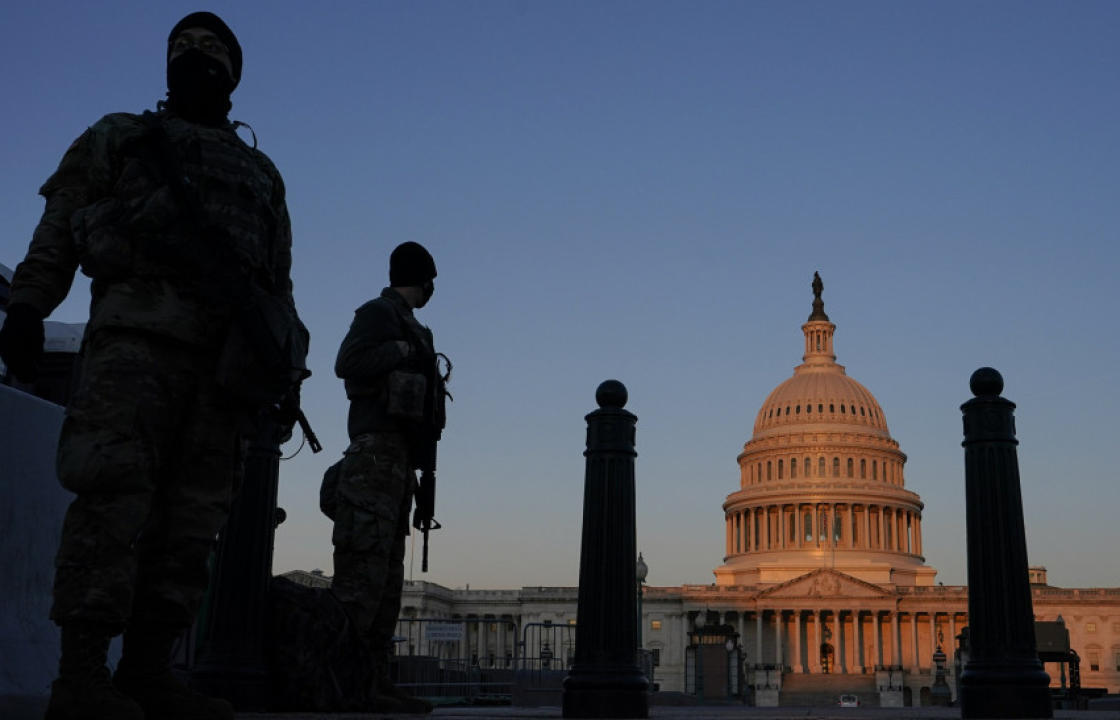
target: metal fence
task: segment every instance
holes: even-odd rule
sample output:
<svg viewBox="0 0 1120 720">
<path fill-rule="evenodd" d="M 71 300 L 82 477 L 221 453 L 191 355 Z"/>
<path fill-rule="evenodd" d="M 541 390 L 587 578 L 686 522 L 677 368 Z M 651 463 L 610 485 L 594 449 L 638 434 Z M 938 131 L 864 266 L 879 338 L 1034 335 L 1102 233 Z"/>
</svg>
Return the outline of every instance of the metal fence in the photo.
<svg viewBox="0 0 1120 720">
<path fill-rule="evenodd" d="M 441 703 L 508 703 L 513 693 L 514 672 L 520 659 L 516 622 L 491 618 L 418 618 L 398 620 L 390 673 L 395 684 L 415 695 L 430 698 Z"/>
<path fill-rule="evenodd" d="M 564 680 L 575 661 L 576 624 L 528 623 L 520 629 L 512 619 L 473 618 L 430 618 L 400 619 L 397 624 L 391 676 L 395 684 L 411 693 L 441 704 L 510 704 L 521 706 L 560 705 Z M 653 681 L 652 655 L 645 651 L 639 659 L 643 672 Z"/>
</svg>

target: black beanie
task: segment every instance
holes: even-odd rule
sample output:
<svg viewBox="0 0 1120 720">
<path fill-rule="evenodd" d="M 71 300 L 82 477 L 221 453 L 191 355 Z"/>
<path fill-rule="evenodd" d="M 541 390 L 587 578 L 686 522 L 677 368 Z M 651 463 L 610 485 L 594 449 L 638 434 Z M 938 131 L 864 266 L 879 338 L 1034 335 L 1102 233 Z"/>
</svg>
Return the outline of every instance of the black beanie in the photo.
<svg viewBox="0 0 1120 720">
<path fill-rule="evenodd" d="M 233 74 L 234 87 L 238 84 L 241 76 L 242 66 L 242 51 L 236 37 L 230 28 L 215 14 L 203 11 L 189 14 L 178 22 L 172 29 L 168 38 L 168 58 L 170 58 L 171 44 L 179 33 L 185 29 L 193 27 L 203 28 L 215 34 L 228 48 Z"/>
<path fill-rule="evenodd" d="M 420 286 L 436 277 L 437 273 L 433 258 L 423 246 L 415 242 L 409 241 L 399 245 L 390 255 L 390 286 L 395 287 L 401 287 Z"/>
</svg>

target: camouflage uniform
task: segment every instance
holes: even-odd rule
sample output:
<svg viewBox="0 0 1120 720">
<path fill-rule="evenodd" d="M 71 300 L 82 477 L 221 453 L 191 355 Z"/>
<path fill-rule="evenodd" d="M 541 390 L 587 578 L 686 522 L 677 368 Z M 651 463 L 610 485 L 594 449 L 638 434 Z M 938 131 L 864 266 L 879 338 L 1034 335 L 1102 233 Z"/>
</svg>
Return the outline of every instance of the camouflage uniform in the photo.
<svg viewBox="0 0 1120 720">
<path fill-rule="evenodd" d="M 389 378 L 392 371 L 414 372 L 433 354 L 432 333 L 417 322 L 410 308 L 396 291 L 386 287 L 379 297 L 358 308 L 350 329 L 339 350 L 335 374 L 344 379 L 351 404 L 348 427 L 352 442 L 345 454 L 340 470 L 333 538 L 335 573 L 332 588 L 377 658 L 387 651 L 400 610 L 406 536 L 409 532 L 409 515 L 416 483 L 416 464 L 409 447 L 410 422 L 390 413 L 387 403 Z"/>
<path fill-rule="evenodd" d="M 248 416 L 216 386 L 215 372 L 230 313 L 207 284 L 206 258 L 210 241 L 226 243 L 253 283 L 293 305 L 289 273 L 291 239 L 282 178 L 264 154 L 244 144 L 230 127 L 214 128 L 191 124 L 164 110 L 157 119 L 210 225 L 227 229 L 220 241 L 202 237 L 163 177 L 152 132 L 141 116 L 121 113 L 106 116 L 79 137 L 40 191 L 47 203 L 26 257 L 14 274 L 11 303 L 28 303 L 46 316 L 66 297 L 77 267 L 92 278 L 90 318 L 84 339 L 82 378 L 63 425 L 58 454 L 60 483 L 77 494 L 66 515 L 57 561 L 52 617 L 57 623 L 96 622 L 121 630 L 130 623 L 156 623 L 180 627 L 190 624 L 207 583 L 206 561 L 215 537 L 226 518 L 243 456 L 239 434 Z"/>
</svg>

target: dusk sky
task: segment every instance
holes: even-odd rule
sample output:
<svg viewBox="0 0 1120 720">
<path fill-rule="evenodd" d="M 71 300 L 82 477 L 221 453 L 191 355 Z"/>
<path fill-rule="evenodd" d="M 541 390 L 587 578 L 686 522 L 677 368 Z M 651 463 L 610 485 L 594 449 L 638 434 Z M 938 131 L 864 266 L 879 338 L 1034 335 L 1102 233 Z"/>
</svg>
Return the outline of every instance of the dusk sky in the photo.
<svg viewBox="0 0 1120 720">
<path fill-rule="evenodd" d="M 800 364 L 813 271 L 820 270 L 839 363 L 876 396 L 907 459 L 906 486 L 922 496 L 925 558 L 946 585 L 966 583 L 961 405 L 973 370 L 987 364 L 1002 371 L 1016 414 L 1030 564 L 1048 566 L 1051 585 L 1120 586 L 1118 483 L 1120 200 L 1120 2 L 1074 2 L 356 1 L 94 2 L 5 2 L 0 10 L 0 55 L 5 97 L 0 148 L 0 263 L 13 267 L 21 260 L 44 205 L 37 192 L 73 139 L 105 113 L 151 109 L 164 93 L 167 32 L 187 12 L 207 8 L 224 17 L 241 41 L 245 67 L 231 117 L 248 123 L 285 178 L 293 227 L 295 297 L 313 339 L 303 405 L 327 450 L 315 456 L 307 449 L 281 466 L 280 502 L 289 515 L 277 534 L 274 570 L 331 568 L 330 523 L 317 509 L 320 475 L 345 450 L 347 401 L 332 364 L 355 308 L 387 285 L 388 254 L 400 241 L 415 240 L 432 250 L 439 271 L 435 296 L 418 314 L 454 364 L 448 425 L 439 453 L 437 517 L 445 527 L 431 536 L 431 572 L 406 558 L 406 577 L 471 588 L 577 584 L 586 422 L 598 383 L 612 377 L 626 384 L 637 421 L 637 533 L 652 585 L 710 584 L 724 552 L 723 500 L 740 482 L 736 461 L 764 398 Z M 81 277 L 51 320 L 85 321 L 89 283 Z"/>
</svg>

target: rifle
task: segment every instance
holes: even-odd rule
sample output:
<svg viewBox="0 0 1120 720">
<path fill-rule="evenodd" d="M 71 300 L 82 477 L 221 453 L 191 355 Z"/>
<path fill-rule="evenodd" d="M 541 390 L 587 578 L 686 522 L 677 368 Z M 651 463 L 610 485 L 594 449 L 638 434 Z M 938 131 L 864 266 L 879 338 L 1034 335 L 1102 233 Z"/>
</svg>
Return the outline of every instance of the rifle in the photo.
<svg viewBox="0 0 1120 720">
<path fill-rule="evenodd" d="M 428 560 L 429 532 L 443 527 L 434 517 L 435 489 L 435 477 L 437 446 L 446 422 L 445 407 L 446 398 L 453 399 L 445 388 L 450 379 L 452 364 L 444 353 L 436 353 L 425 372 L 428 389 L 425 400 L 424 422 L 420 430 L 415 452 L 421 475 L 416 495 L 416 506 L 411 524 L 423 534 L 421 571 L 428 572 Z M 446 365 L 446 372 L 441 374 L 439 366 L 441 357 Z"/>
<path fill-rule="evenodd" d="M 317 437 L 312 429 L 308 420 L 302 409 L 298 409 L 297 421 L 313 453 L 318 453 L 323 449 Z"/>
</svg>

